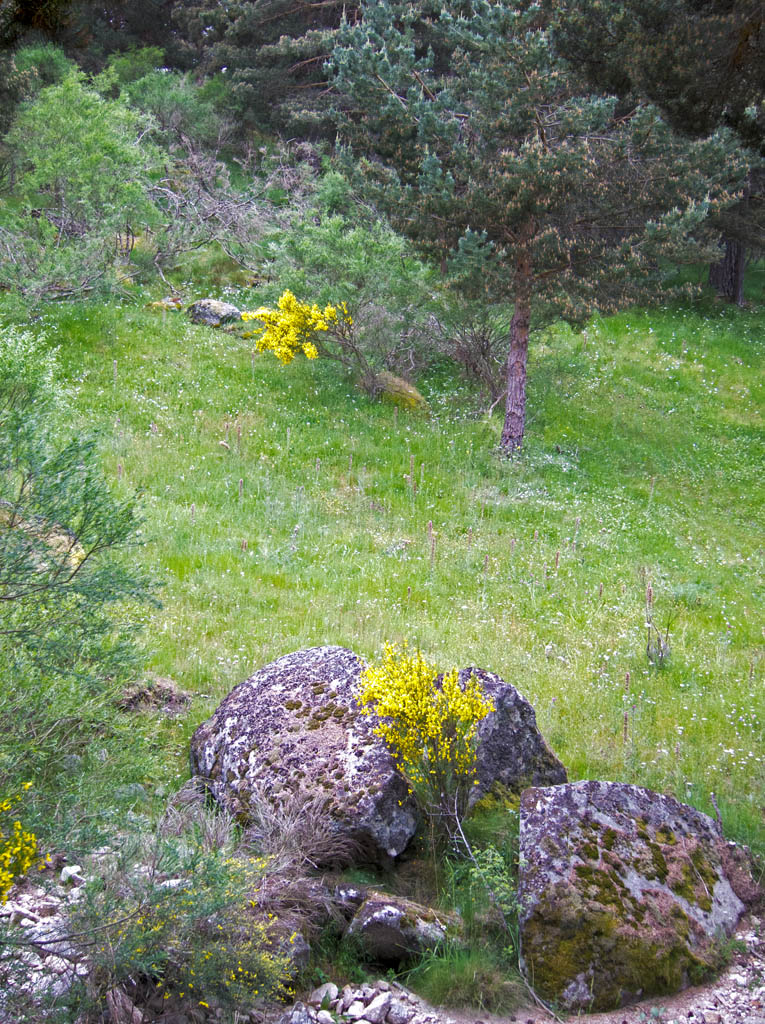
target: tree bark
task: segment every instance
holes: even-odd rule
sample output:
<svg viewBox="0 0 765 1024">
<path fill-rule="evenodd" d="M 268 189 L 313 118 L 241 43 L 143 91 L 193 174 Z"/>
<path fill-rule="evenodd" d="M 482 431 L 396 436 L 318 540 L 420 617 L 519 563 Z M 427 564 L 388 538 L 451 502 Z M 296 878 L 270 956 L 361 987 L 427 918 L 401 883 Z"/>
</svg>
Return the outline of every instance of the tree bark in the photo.
<svg viewBox="0 0 765 1024">
<path fill-rule="evenodd" d="M 527 254 L 519 258 L 515 307 L 510 327 L 508 355 L 506 369 L 507 392 L 505 418 L 500 444 L 501 454 L 510 457 L 521 448 L 524 436 L 526 397 L 526 374 L 530 323 L 531 273 L 531 261 Z"/>
<path fill-rule="evenodd" d="M 744 295 L 743 291 L 746 254 L 743 243 L 734 239 L 725 239 L 725 254 L 719 262 L 711 265 L 709 273 L 709 281 L 719 294 L 730 302 L 740 306 L 744 306 Z"/>
</svg>

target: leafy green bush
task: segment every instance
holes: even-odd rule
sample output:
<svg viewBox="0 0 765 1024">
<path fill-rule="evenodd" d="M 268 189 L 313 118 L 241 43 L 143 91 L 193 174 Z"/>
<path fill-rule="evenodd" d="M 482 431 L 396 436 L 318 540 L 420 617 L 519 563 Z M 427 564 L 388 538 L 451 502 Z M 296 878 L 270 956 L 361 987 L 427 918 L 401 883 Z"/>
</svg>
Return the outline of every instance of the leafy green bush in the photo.
<svg viewBox="0 0 765 1024">
<path fill-rule="evenodd" d="M 407 378 L 427 367 L 435 352 L 435 335 L 431 315 L 442 311 L 444 301 L 436 274 L 412 255 L 406 242 L 370 209 L 339 172 L 329 168 L 295 212 L 299 215 L 287 228 L 268 231 L 260 243 L 263 272 L 274 282 L 273 299 L 286 288 L 298 295 L 309 296 L 321 306 L 345 300 L 353 313 L 355 343 L 372 371 L 385 369 Z M 271 288 L 264 295 L 271 298 Z"/>
<path fill-rule="evenodd" d="M 102 877 L 90 883 L 71 920 L 72 932 L 92 934 L 96 940 L 91 947 L 92 964 L 88 983 L 89 999 L 98 1001 L 117 985 L 123 986 L 141 1002 L 160 996 L 160 1003 L 189 1008 L 214 1004 L 228 1010 L 249 1008 L 256 1000 L 285 996 L 292 972 L 288 936 L 284 948 L 271 933 L 267 914 L 259 912 L 258 891 L 268 871 L 266 859 L 235 857 L 218 852 L 202 853 L 197 847 L 184 851 L 183 845 L 159 842 L 148 866 L 121 857 Z M 85 996 L 81 991 L 75 995 L 81 1005 Z"/>
<path fill-rule="evenodd" d="M 234 131 L 234 124 L 225 114 L 225 102 L 229 95 L 228 86 L 219 75 L 199 85 L 189 76 L 154 66 L 142 76 L 126 82 L 120 95 L 133 107 L 151 116 L 160 130 L 160 140 L 170 148 L 184 144 L 215 153 L 230 140 Z M 124 75 L 128 70 L 116 62 L 115 71 Z"/>
<path fill-rule="evenodd" d="M 75 66 L 57 46 L 47 43 L 23 47 L 15 52 L 0 54 L 0 137 L 9 129 L 19 104 L 30 100 L 46 87 L 60 82 Z M 0 143 L 0 153 L 5 149 Z"/>
<path fill-rule="evenodd" d="M 21 108 L 6 139 L 14 166 L 13 187 L 7 200 L 0 205 L 0 284 L 37 296 L 77 294 L 107 283 L 116 260 L 120 235 L 134 236 L 145 222 L 156 219 L 156 210 L 148 195 L 149 178 L 159 159 L 156 151 L 143 136 L 151 124 L 148 119 L 117 100 L 106 100 L 88 86 L 82 74 L 73 70 L 58 84 L 44 88 L 33 102 Z"/>
</svg>

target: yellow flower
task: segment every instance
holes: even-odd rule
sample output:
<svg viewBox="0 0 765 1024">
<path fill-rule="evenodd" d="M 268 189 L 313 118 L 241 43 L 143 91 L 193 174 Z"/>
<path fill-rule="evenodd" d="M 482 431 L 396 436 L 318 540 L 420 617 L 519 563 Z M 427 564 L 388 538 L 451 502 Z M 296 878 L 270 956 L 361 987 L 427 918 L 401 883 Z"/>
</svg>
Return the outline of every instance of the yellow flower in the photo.
<svg viewBox="0 0 765 1024">
<path fill-rule="evenodd" d="M 246 335 L 254 337 L 257 352 L 270 351 L 284 364 L 288 364 L 301 350 L 308 359 L 317 358 L 319 353 L 313 339 L 319 333 L 333 332 L 341 320 L 347 325 L 352 324 L 345 302 L 336 307 L 328 303 L 323 310 L 316 304 L 311 305 L 299 301 L 291 291 L 285 290 L 277 303 L 277 308 L 263 307 L 241 314 L 244 321 L 258 320 L 261 326 Z"/>
</svg>

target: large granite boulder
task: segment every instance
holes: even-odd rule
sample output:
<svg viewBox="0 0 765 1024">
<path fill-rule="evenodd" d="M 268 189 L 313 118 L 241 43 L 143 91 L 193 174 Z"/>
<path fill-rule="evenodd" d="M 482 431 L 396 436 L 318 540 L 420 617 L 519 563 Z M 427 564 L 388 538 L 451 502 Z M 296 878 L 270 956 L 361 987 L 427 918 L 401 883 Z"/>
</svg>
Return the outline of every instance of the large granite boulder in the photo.
<svg viewBox="0 0 765 1024">
<path fill-rule="evenodd" d="M 537 727 L 535 711 L 530 703 L 513 687 L 496 674 L 479 668 L 469 667 L 459 671 L 459 681 L 465 684 L 472 674 L 477 678 L 485 695 L 492 700 L 495 709 L 480 722 L 477 731 L 477 784 L 471 795 L 471 806 L 498 786 L 516 794 L 529 786 L 550 786 L 567 782 L 566 769 L 550 750 Z"/>
<path fill-rule="evenodd" d="M 355 845 L 360 860 L 383 861 L 402 853 L 417 829 L 418 819 L 414 802 L 385 745 L 373 735 L 374 719 L 361 713 L 354 697 L 363 665 L 351 650 L 328 646 L 305 650 L 281 657 L 238 685 L 224 700 L 211 718 L 196 730 L 191 741 L 192 772 L 201 775 L 216 800 L 246 822 L 250 816 L 253 796 L 284 804 L 298 792 L 324 794 L 326 811 L 339 832 L 346 834 Z"/>
<path fill-rule="evenodd" d="M 187 314 L 194 323 L 210 326 L 220 326 L 224 324 L 241 320 L 241 311 L 233 304 L 210 298 L 194 301 L 187 309 Z"/>
<path fill-rule="evenodd" d="M 568 1010 L 604 1011 L 617 1008 L 639 999 L 670 994 L 698 982 L 716 968 L 719 938 L 731 934 L 746 906 L 756 894 L 743 849 L 725 842 L 713 819 L 669 797 L 624 784 L 588 781 L 557 787 L 527 789 L 521 799 L 519 900 L 522 968 L 537 992 Z"/>
<path fill-rule="evenodd" d="M 203 778 L 215 798 L 245 822 L 251 817 L 253 799 L 284 803 L 299 794 L 320 796 L 334 828 L 356 847 L 355 860 L 383 862 L 402 853 L 418 828 L 416 805 L 385 744 L 373 732 L 376 718 L 362 713 L 355 697 L 364 665 L 351 650 L 330 646 L 295 652 L 276 660 L 236 687 L 191 738 L 191 770 Z M 566 780 L 565 770 L 550 752 L 536 727 L 534 710 L 515 690 L 494 674 L 477 669 L 465 669 L 462 678 L 473 671 L 495 703 L 495 709 L 479 727 L 477 799 L 497 783 L 514 792 L 531 783 L 543 785 Z"/>
</svg>

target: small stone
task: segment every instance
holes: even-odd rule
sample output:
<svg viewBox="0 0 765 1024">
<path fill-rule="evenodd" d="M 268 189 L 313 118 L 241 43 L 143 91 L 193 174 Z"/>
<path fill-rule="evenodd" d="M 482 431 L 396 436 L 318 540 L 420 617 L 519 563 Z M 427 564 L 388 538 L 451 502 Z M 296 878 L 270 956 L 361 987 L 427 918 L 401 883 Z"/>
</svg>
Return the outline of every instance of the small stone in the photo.
<svg viewBox="0 0 765 1024">
<path fill-rule="evenodd" d="M 389 982 L 383 979 L 379 979 L 375 984 L 376 989 L 381 992 L 386 992 L 390 991 L 391 987 Z"/>
<path fill-rule="evenodd" d="M 357 1021 L 362 1019 L 364 1017 L 366 1008 L 364 1002 L 356 998 L 348 1007 L 344 1012 L 350 1018 Z"/>
<path fill-rule="evenodd" d="M 334 1024 L 334 1017 L 329 1011 L 325 1010 L 319 1010 L 316 1017 L 317 1024 Z"/>
<path fill-rule="evenodd" d="M 415 1012 L 411 1006 L 400 1000 L 394 1000 L 388 1010 L 386 1017 L 387 1024 L 409 1024 L 413 1017 Z"/>
<path fill-rule="evenodd" d="M 58 908 L 56 904 L 52 903 L 41 903 L 35 907 L 38 917 L 43 918 L 54 916 L 58 913 Z"/>
<path fill-rule="evenodd" d="M 83 868 L 79 865 L 67 865 L 61 870 L 60 879 L 62 883 L 72 882 L 75 883 L 84 883 L 84 879 L 82 875 Z"/>
<path fill-rule="evenodd" d="M 321 1006 L 326 1003 L 330 1004 L 337 999 L 339 990 L 336 984 L 328 982 L 316 988 L 311 994 L 308 1001 L 312 1005 L 317 1006 Z"/>
<path fill-rule="evenodd" d="M 392 998 L 389 992 L 382 992 L 375 996 L 367 1006 L 364 1015 L 365 1019 L 372 1024 L 381 1024 L 385 1018 L 389 1007 L 392 1001 Z"/>
</svg>

